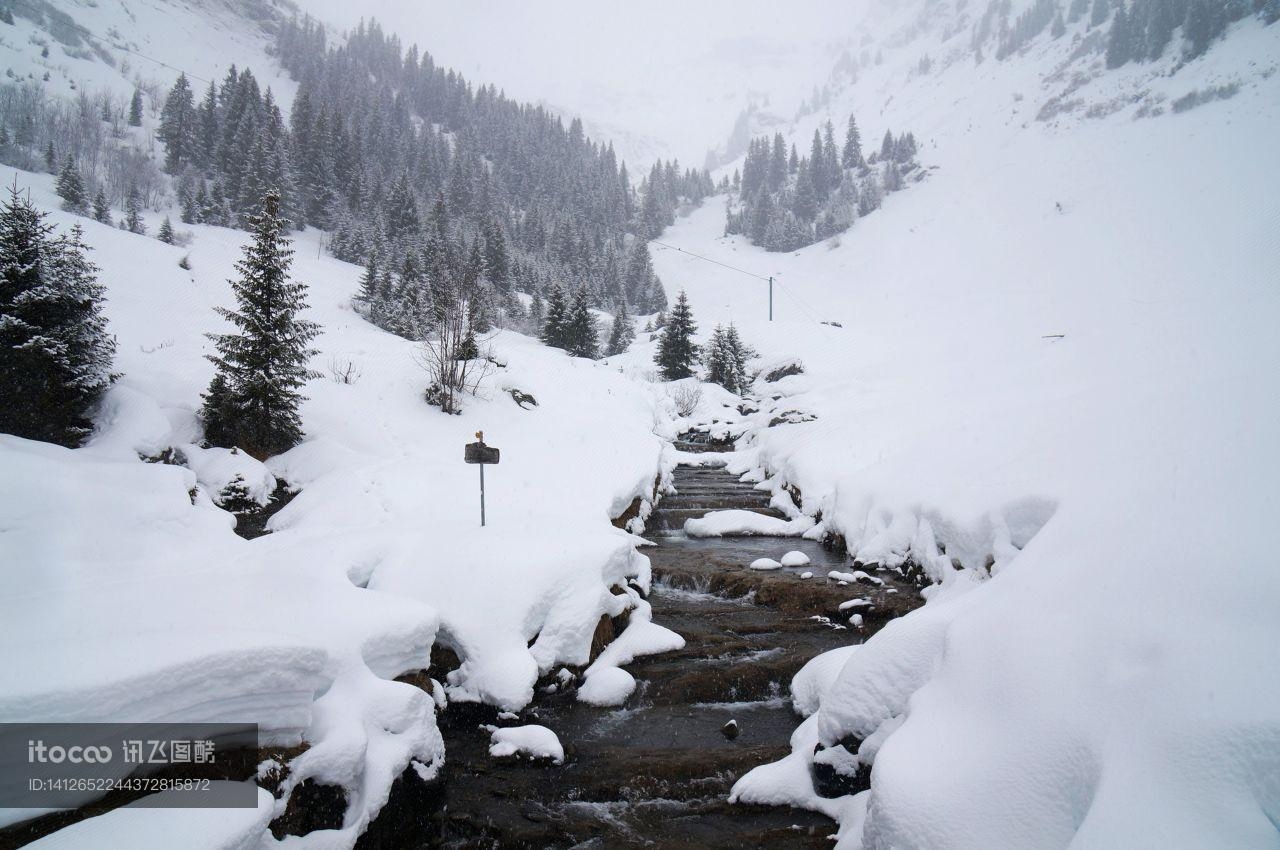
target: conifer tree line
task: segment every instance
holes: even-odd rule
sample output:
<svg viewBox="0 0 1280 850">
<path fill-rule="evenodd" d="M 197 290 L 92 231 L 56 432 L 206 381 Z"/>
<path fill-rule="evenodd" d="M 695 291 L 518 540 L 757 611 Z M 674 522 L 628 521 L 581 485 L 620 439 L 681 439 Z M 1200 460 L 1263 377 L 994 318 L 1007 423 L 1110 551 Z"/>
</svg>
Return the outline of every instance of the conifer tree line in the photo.
<svg viewBox="0 0 1280 850">
<path fill-rule="evenodd" d="M 478 87 L 373 24 L 362 24 L 339 45 L 327 45 L 323 27 L 306 17 L 281 24 L 275 53 L 300 84 L 287 123 L 269 90 L 263 90 L 250 70 L 233 70 L 198 96 L 181 76 L 164 104 L 159 134 L 166 147 L 166 169 L 177 177 L 184 220 L 243 227 L 265 189 L 280 193 L 282 214 L 296 226 L 313 225 L 330 231 L 329 250 L 339 258 L 367 266 L 359 306 L 374 323 L 415 339 L 429 331 L 432 301 L 445 280 L 466 280 L 478 330 L 500 325 L 535 331 L 540 318 L 515 293 L 533 295 L 536 309 L 557 283 L 571 300 L 581 290 L 590 306 L 649 314 L 665 307 L 665 294 L 652 268 L 646 241 L 672 222 L 681 205 L 697 203 L 715 190 L 708 173 L 657 162 L 636 189 L 612 147 L 586 139 L 579 119 L 566 124 L 543 108 L 513 102 L 492 86 Z"/>
<path fill-rule="evenodd" d="M 995 58 L 1004 59 L 1019 51 L 1047 29 L 1055 39 L 1066 34 L 1068 26 L 1083 22 L 1084 31 L 1104 32 L 1106 66 L 1113 69 L 1130 62 L 1156 61 L 1172 48 L 1183 62 L 1203 55 L 1233 22 L 1254 13 L 1269 25 L 1280 19 L 1280 0 L 1038 0 L 1011 22 L 1011 0 L 991 0 L 973 29 L 972 45 L 981 58 L 982 49 L 994 38 L 996 44 Z"/>
<path fill-rule="evenodd" d="M 832 122 L 815 131 L 808 155 L 800 156 L 794 145 L 788 150 L 782 134 L 752 139 L 740 174 L 734 172 L 725 234 L 746 234 L 752 243 L 773 251 L 794 250 L 846 231 L 857 219 L 878 209 L 885 194 L 903 188 L 904 178 L 916 169 L 917 142 L 910 131 L 897 136 L 887 130 L 879 149 L 864 157 L 860 130 L 853 114 L 849 117 L 842 144 L 837 143 Z"/>
<path fill-rule="evenodd" d="M 0 211 L 0 400 L 0 432 L 75 448 L 91 433 L 93 411 L 113 379 L 114 337 L 109 334 L 101 310 L 104 294 L 78 225 L 57 236 L 43 214 L 14 185 Z"/>
</svg>

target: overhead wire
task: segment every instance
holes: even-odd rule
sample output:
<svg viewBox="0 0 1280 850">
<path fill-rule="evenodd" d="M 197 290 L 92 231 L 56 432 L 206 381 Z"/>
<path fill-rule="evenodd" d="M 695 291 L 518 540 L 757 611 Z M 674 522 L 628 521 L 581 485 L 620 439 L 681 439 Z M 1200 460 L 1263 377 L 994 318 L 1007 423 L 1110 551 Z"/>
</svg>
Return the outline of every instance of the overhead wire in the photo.
<svg viewBox="0 0 1280 850">
<path fill-rule="evenodd" d="M 761 275 L 665 242 L 651 238 L 650 243 L 665 249 L 671 250 L 699 260 L 719 266 L 754 279 L 770 283 L 794 302 L 806 319 L 818 325 L 824 333 L 829 333 L 831 326 L 819 318 L 817 312 L 787 286 L 783 286 L 778 275 L 771 276 Z"/>
</svg>

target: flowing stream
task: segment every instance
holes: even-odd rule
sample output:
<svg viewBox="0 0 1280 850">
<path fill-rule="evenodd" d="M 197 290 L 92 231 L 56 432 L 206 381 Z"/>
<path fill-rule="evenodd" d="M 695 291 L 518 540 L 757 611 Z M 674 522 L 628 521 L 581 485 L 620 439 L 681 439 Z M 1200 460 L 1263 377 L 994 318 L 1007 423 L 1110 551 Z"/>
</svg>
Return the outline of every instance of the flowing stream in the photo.
<svg viewBox="0 0 1280 850">
<path fill-rule="evenodd" d="M 540 695 L 518 718 L 501 724 L 538 723 L 555 730 L 567 752 L 564 765 L 495 760 L 487 754 L 488 735 L 479 724 L 496 722 L 491 708 L 453 704 L 439 716 L 448 751 L 439 847 L 561 848 L 655 847 L 660 848 L 829 848 L 833 822 L 806 811 L 727 804 L 732 783 L 753 767 L 788 754 L 790 735 L 801 719 L 791 710 L 789 680 L 803 664 L 823 651 L 863 640 L 882 623 L 919 603 L 913 587 L 904 583 L 881 586 L 841 585 L 826 578 L 828 570 L 847 568 L 848 561 L 811 541 L 779 538 L 690 539 L 671 532 L 647 549 L 656 579 L 650 598 L 654 620 L 684 636 L 684 650 L 642 658 L 626 667 L 641 682 L 635 694 L 620 709 L 595 708 L 576 701 L 571 690 Z M 745 486 L 720 469 L 677 469 L 678 498 L 667 497 L 650 528 L 674 528 L 687 515 L 728 505 L 764 511 Z M 759 573 L 745 567 L 758 557 L 778 558 L 792 550 L 803 551 L 813 563 L 802 568 Z M 875 602 L 861 630 L 850 625 L 839 604 L 863 596 Z M 737 720 L 739 733 L 733 741 L 721 731 L 728 721 Z"/>
</svg>

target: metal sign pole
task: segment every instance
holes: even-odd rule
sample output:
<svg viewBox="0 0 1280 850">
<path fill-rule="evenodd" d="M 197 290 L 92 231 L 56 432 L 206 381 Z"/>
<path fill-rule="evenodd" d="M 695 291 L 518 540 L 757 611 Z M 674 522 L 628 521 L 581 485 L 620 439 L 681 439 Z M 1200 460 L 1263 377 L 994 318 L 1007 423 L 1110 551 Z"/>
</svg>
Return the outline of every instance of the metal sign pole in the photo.
<svg viewBox="0 0 1280 850">
<path fill-rule="evenodd" d="M 486 525 L 485 485 L 484 478 L 484 466 L 488 464 L 497 465 L 500 461 L 500 451 L 495 447 L 485 445 L 483 431 L 479 431 L 475 434 L 477 442 L 466 444 L 464 448 L 464 462 L 480 465 L 480 501 L 481 523 L 482 528 Z"/>
</svg>

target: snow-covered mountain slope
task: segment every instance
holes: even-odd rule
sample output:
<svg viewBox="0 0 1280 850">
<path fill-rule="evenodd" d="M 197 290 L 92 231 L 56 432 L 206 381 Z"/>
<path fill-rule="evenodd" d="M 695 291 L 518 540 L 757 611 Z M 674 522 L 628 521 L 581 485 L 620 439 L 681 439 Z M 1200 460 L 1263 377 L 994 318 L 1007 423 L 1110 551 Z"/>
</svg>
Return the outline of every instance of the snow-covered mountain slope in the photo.
<svg viewBox="0 0 1280 850">
<path fill-rule="evenodd" d="M 1066 17 L 1070 3 L 1058 4 L 1064 18 L 1061 35 L 1049 24 L 1010 53 L 1001 52 L 1002 34 L 1015 28 L 1019 18 L 1044 0 L 974 3 L 959 0 L 922 0 L 904 3 L 887 0 L 864 0 L 832 20 L 826 52 L 839 54 L 833 64 L 823 57 L 812 62 L 812 87 L 794 91 L 790 97 L 775 94 L 767 107 L 744 110 L 726 141 L 713 151 L 713 159 L 729 174 L 751 135 L 782 132 L 804 152 L 815 128 L 832 119 L 840 138 L 849 113 L 857 114 L 867 151 L 877 148 L 886 128 L 939 142 L 944 136 L 987 125 L 1000 116 L 1009 125 L 1047 124 L 1059 128 L 1118 114 L 1128 118 L 1146 118 L 1194 107 L 1199 101 L 1233 97 L 1242 88 L 1260 85 L 1280 69 L 1275 33 L 1252 14 L 1229 27 L 1225 38 L 1210 44 L 1205 55 L 1189 62 L 1182 28 L 1177 29 L 1157 60 L 1128 62 L 1116 70 L 1105 65 L 1112 16 L 1093 26 L 1088 10 L 1075 22 Z M 927 147 L 921 154 L 924 164 L 932 163 Z"/>
<path fill-rule="evenodd" d="M 915 131 L 931 174 L 836 239 L 792 254 L 770 254 L 722 234 L 724 210 L 710 204 L 665 233 L 661 241 L 776 280 L 775 323 L 766 322 L 766 283 L 673 251 L 655 250 L 655 266 L 668 285 L 687 289 L 702 331 L 732 320 L 768 362 L 799 357 L 806 372 L 757 388 L 765 407 L 753 418 L 738 465 L 761 467 L 802 491 L 805 505 L 863 561 L 894 565 L 911 559 L 941 583 L 924 608 L 887 627 L 848 659 L 798 749 L 866 739 L 864 762 L 874 761 L 870 792 L 835 803 L 816 799 L 804 770 L 766 770 L 744 778 L 734 794 L 740 801 L 797 802 L 843 813 L 840 847 L 1275 847 L 1280 819 L 1280 682 L 1277 560 L 1270 530 L 1280 498 L 1278 271 L 1274 144 L 1280 129 L 1280 29 L 1249 18 L 1204 56 L 1176 70 L 1139 64 L 1104 73 L 1097 55 L 1074 67 L 1094 77 L 1077 90 L 1086 105 L 1048 122 L 1035 119 L 1057 90 L 1046 84 L 1064 50 L 1048 39 L 1006 62 L 961 60 L 913 75 L 905 46 L 871 67 L 831 110 L 837 122 L 855 108 L 869 140 L 889 129 Z M 1143 105 L 1236 82 L 1234 97 L 1140 118 Z M 813 421 L 766 426 L 787 409 L 817 416 Z M 793 136 L 802 145 L 822 114 L 798 123 Z"/>
<path fill-rule="evenodd" d="M 211 80 L 220 82 L 231 66 L 251 67 L 263 87 L 269 86 L 286 112 L 298 85 L 267 55 L 274 23 L 299 11 L 289 0 L 56 0 L 19 0 L 9 6 L 15 22 L 11 25 L 0 24 L 0 63 L 7 81 L 40 83 L 49 95 L 75 96 L 77 92 L 96 93 L 105 89 L 127 99 L 139 85 L 153 98 L 167 91 L 179 71 L 186 72 L 198 94 Z"/>
<path fill-rule="evenodd" d="M 270 740 L 306 739 L 312 746 L 292 767 L 296 782 L 312 775 L 350 787 L 355 806 L 334 846 L 351 845 L 410 759 L 437 765 L 443 756 L 429 694 L 390 678 L 426 666 L 434 638 L 455 650 L 463 662 L 445 684 L 449 697 L 517 709 L 531 700 L 535 679 L 562 664 L 585 664 L 598 620 L 632 603 L 609 588 L 648 583 L 648 562 L 608 520 L 654 486 L 662 450 L 652 392 L 609 369 L 505 332 L 494 341 L 496 369 L 461 416 L 447 416 L 422 399 L 427 379 L 411 343 L 366 324 L 349 306 L 361 270 L 319 255 L 315 231 L 300 236 L 293 275 L 310 286 L 310 316 L 324 328 L 313 365 L 326 376 L 310 383 L 302 413 L 307 442 L 270 462 L 270 471 L 302 492 L 270 522 L 274 533 L 250 542 L 234 535 L 232 518 L 209 500 L 234 470 L 256 484 L 265 472 L 255 460 L 198 449 L 195 412 L 212 373 L 205 333 L 225 330 L 213 306 L 231 304 L 230 278 L 246 233 L 212 227 L 192 226 L 190 247 L 178 247 L 58 212 L 50 217 L 61 228 L 80 222 L 107 289 L 106 314 L 119 345 L 113 385 L 89 446 L 74 451 L 11 437 L 0 438 L 0 570 L 9 589 L 0 602 L 0 635 L 10 660 L 0 672 L 0 720 L 257 720 Z M 486 472 L 488 526 L 480 528 L 478 470 L 462 461 L 463 447 L 479 429 L 503 454 Z M 20 173 L 15 177 L 45 210 L 57 207 L 50 177 Z M 192 468 L 140 461 L 168 447 L 184 451 Z M 658 627 L 637 616 L 632 624 L 652 645 Z M 532 394 L 538 406 L 517 406 L 508 388 Z"/>
</svg>

